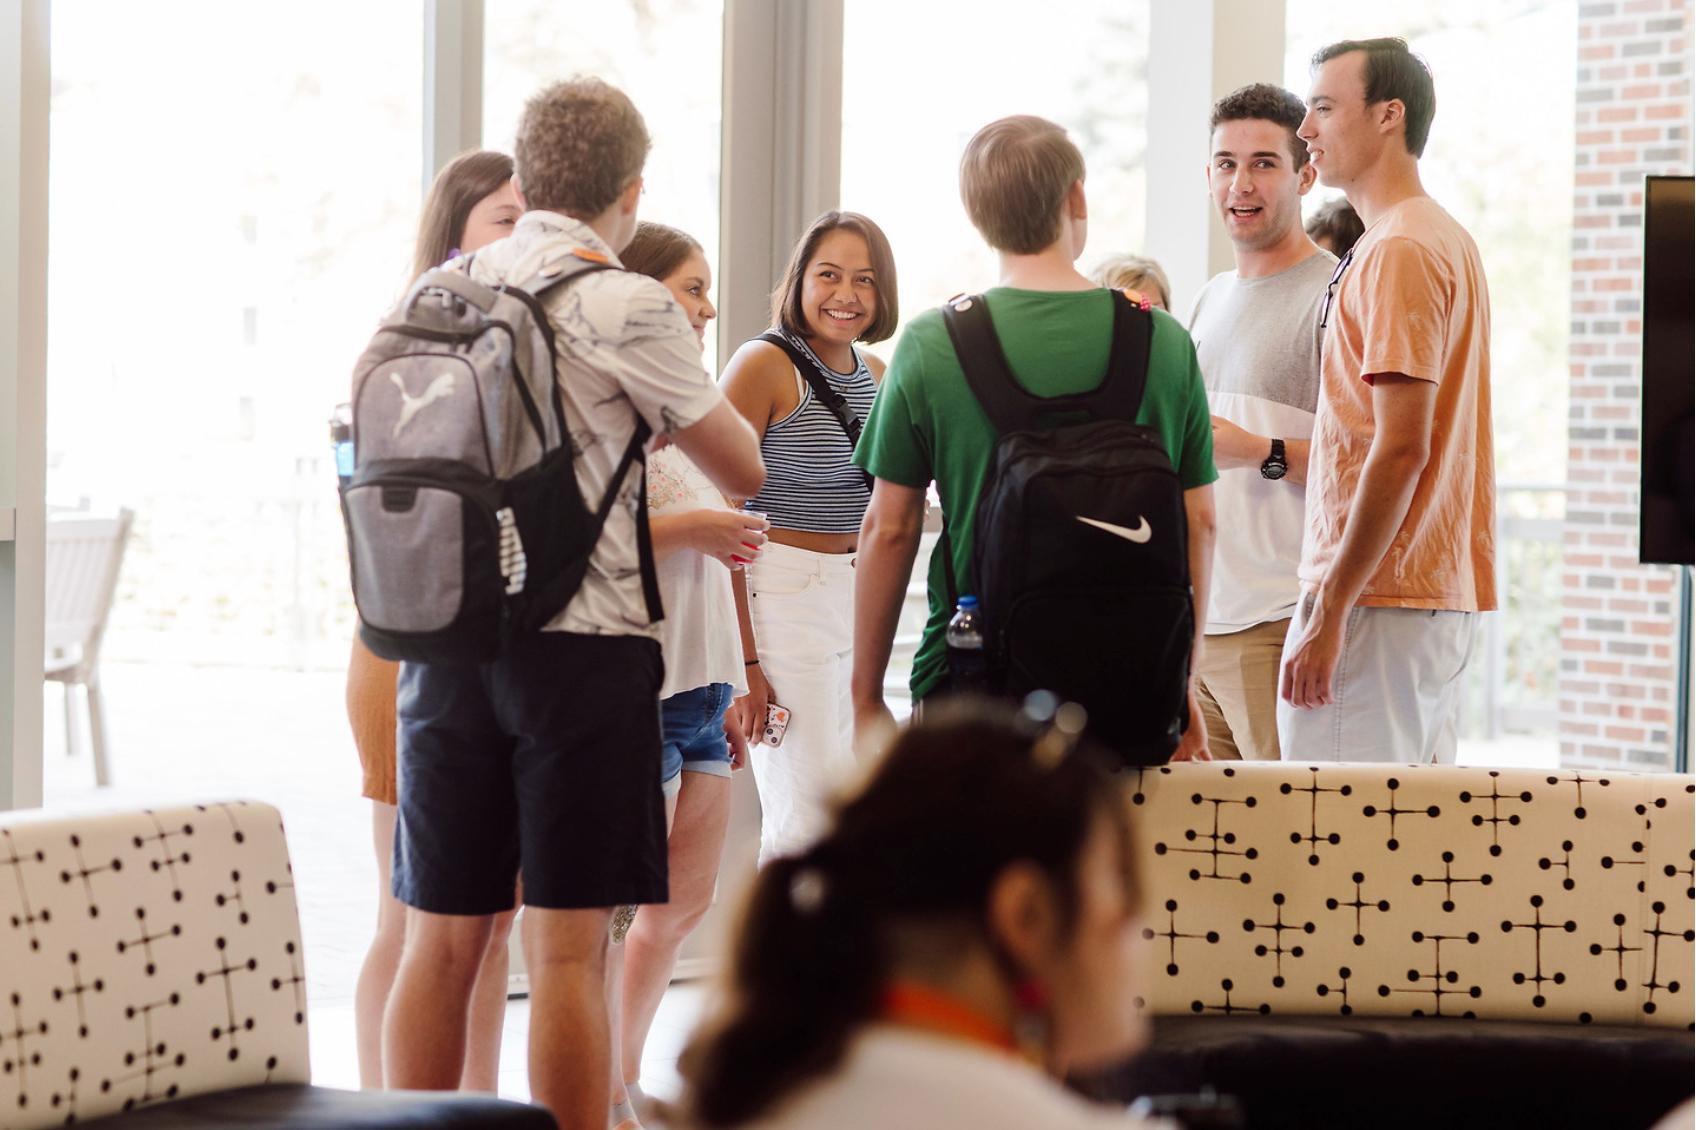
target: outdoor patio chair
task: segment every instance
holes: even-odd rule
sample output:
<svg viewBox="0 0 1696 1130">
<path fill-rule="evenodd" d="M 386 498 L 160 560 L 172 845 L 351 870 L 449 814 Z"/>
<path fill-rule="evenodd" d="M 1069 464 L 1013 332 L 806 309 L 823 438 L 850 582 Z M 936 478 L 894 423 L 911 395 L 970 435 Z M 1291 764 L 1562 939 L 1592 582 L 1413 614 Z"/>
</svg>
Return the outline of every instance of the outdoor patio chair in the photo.
<svg viewBox="0 0 1696 1130">
<path fill-rule="evenodd" d="M 109 733 L 98 669 L 99 651 L 116 590 L 122 559 L 134 516 L 131 511 L 123 508 L 114 516 L 92 516 L 84 512 L 50 515 L 46 525 L 45 605 L 46 679 L 63 684 L 67 756 L 77 752 L 77 713 L 79 697 L 86 700 L 86 716 L 97 786 L 110 785 Z"/>
</svg>

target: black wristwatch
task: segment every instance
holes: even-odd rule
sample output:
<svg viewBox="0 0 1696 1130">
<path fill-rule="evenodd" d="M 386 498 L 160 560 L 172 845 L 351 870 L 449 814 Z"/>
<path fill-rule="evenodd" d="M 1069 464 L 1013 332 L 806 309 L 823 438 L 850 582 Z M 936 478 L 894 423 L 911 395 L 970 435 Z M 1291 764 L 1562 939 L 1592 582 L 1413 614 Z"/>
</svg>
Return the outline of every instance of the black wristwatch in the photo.
<svg viewBox="0 0 1696 1130">
<path fill-rule="evenodd" d="M 1265 479 L 1272 480 L 1282 479 L 1287 474 L 1288 466 L 1286 455 L 1285 442 L 1279 438 L 1272 438 L 1271 443 L 1271 450 L 1269 456 L 1260 464 L 1260 472 Z"/>
</svg>

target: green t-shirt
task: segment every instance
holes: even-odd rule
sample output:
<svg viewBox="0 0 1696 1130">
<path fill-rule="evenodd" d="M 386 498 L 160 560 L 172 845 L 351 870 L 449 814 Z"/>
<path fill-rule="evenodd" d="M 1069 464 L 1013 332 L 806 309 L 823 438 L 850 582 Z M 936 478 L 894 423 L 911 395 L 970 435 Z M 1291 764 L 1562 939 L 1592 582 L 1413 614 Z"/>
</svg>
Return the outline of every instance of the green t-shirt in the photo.
<svg viewBox="0 0 1696 1130">
<path fill-rule="evenodd" d="M 857 448 L 855 462 L 878 478 L 917 489 L 936 481 L 954 552 L 954 572 L 969 593 L 976 510 L 992 464 L 996 433 L 966 383 L 939 309 L 915 317 L 901 338 Z M 1097 388 L 1105 374 L 1110 349 L 1113 293 L 1109 291 L 1047 292 L 994 287 L 983 295 L 1011 370 L 1022 387 L 1036 395 L 1059 396 Z M 1215 481 L 1209 408 L 1193 344 L 1179 321 L 1156 309 L 1147 384 L 1137 422 L 1158 430 L 1185 490 Z M 916 701 L 932 691 L 946 674 L 945 628 L 950 615 L 940 541 L 928 567 L 929 615 L 913 666 L 910 686 Z"/>
</svg>

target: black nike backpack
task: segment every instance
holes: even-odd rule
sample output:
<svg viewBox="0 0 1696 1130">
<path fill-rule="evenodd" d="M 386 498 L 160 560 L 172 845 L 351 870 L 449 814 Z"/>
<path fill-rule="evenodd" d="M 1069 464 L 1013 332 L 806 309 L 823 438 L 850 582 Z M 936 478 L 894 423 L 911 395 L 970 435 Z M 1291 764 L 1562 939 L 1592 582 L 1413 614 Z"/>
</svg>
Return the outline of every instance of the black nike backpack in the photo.
<svg viewBox="0 0 1696 1130">
<path fill-rule="evenodd" d="M 972 569 L 985 623 L 985 649 L 993 690 L 1016 700 L 1043 689 L 1087 708 L 1091 735 L 1135 766 L 1167 762 L 1188 723 L 1187 695 L 1195 623 L 1183 489 L 1158 432 L 1135 422 L 1146 388 L 1153 324 L 1148 311 L 1122 293 L 1114 294 L 1112 344 L 1105 379 L 1092 392 L 1048 398 L 1031 395 L 1014 380 L 982 297 L 960 297 L 944 308 L 945 322 L 968 385 L 999 436 L 976 516 Z M 951 604 L 958 598 L 951 553 L 945 544 Z"/>
</svg>

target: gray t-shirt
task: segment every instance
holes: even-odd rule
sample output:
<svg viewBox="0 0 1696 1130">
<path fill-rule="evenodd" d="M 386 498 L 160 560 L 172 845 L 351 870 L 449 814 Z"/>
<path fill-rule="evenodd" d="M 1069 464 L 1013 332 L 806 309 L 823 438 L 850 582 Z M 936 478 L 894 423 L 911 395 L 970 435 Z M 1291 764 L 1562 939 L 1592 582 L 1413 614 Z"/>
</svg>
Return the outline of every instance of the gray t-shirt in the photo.
<svg viewBox="0 0 1696 1130">
<path fill-rule="evenodd" d="M 1322 336 L 1318 313 L 1337 258 L 1321 251 L 1273 276 L 1241 280 L 1233 270 L 1211 278 L 1198 296 L 1189 322 L 1212 413 L 1261 436 L 1306 440 L 1311 436 L 1319 392 Z M 1300 485 L 1264 479 L 1256 467 L 1221 469 L 1215 489 L 1218 528 L 1206 629 L 1207 634 L 1228 634 L 1291 616 L 1299 596 L 1298 569 L 1305 521 L 1305 491 Z"/>
</svg>

